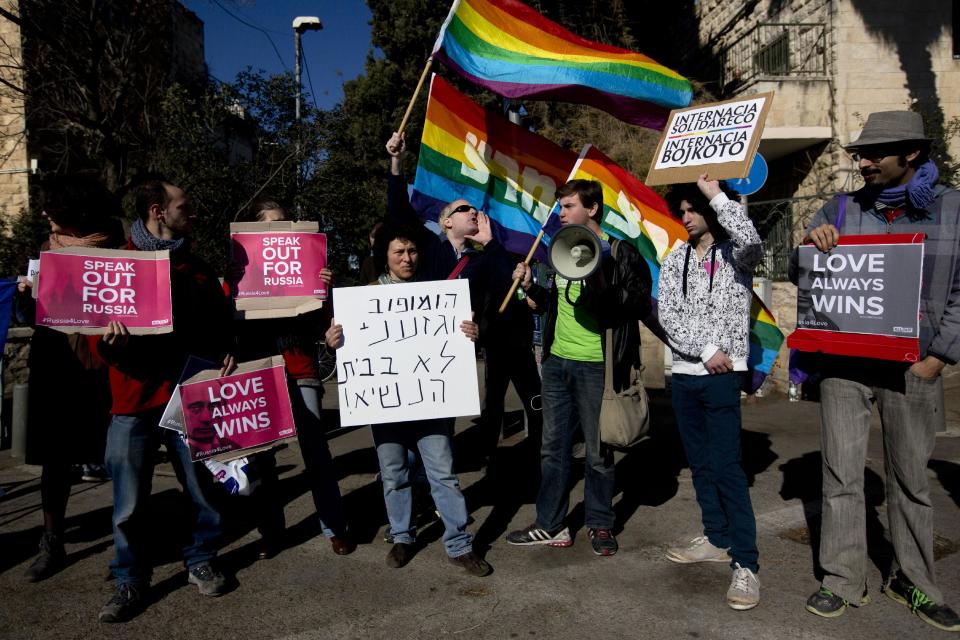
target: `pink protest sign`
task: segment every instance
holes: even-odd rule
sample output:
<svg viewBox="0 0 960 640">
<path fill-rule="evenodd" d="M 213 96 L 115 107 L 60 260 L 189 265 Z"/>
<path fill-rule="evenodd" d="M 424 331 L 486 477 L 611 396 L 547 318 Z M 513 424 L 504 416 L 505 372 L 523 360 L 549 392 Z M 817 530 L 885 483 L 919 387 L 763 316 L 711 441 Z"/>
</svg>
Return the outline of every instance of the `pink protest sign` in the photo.
<svg viewBox="0 0 960 640">
<path fill-rule="evenodd" d="M 98 334 L 112 321 L 122 321 L 133 334 L 170 333 L 173 329 L 171 297 L 169 251 L 148 252 L 84 248 L 69 248 L 41 253 L 36 293 L 37 301 L 36 324 L 68 333 Z"/>
<path fill-rule="evenodd" d="M 231 225 L 231 238 L 234 273 L 243 275 L 231 288 L 237 301 L 237 309 L 249 311 L 270 311 L 273 317 L 295 315 L 320 307 L 328 293 L 326 284 L 321 280 L 320 271 L 326 267 L 327 249 L 326 235 L 317 232 L 317 222 L 275 222 L 271 223 L 236 223 Z"/>
<path fill-rule="evenodd" d="M 236 374 L 217 378 L 217 372 L 202 372 L 179 386 L 187 442 L 194 462 L 213 457 L 224 458 L 235 452 L 257 448 L 278 440 L 294 437 L 296 433 L 291 404 L 287 390 L 285 369 L 281 357 L 239 365 Z"/>
</svg>

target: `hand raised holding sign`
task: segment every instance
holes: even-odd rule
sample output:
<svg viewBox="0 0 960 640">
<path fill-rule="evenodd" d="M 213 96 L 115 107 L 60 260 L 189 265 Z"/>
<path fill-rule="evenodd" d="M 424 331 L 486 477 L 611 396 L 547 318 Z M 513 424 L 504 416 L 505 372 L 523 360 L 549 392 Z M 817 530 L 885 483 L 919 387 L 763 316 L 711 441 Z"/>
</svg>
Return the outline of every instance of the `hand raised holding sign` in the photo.
<svg viewBox="0 0 960 640">
<path fill-rule="evenodd" d="M 712 200 L 714 197 L 722 192 L 718 180 L 710 180 L 708 173 L 702 173 L 697 180 L 697 184 L 701 192 L 708 200 Z"/>
<path fill-rule="evenodd" d="M 840 238 L 839 230 L 833 224 L 823 224 L 811 230 L 808 236 L 804 239 L 804 243 L 811 242 L 822 252 L 827 252 L 837 246 Z"/>
<path fill-rule="evenodd" d="M 130 334 L 128 329 L 123 322 L 116 321 L 109 322 L 106 330 L 102 338 L 103 342 L 111 347 L 122 348 L 126 346 L 129 340 Z"/>
<path fill-rule="evenodd" d="M 340 348 L 343 344 L 343 329 L 342 325 L 336 323 L 335 318 L 331 318 L 331 325 L 325 334 L 325 341 L 328 347 L 335 349 Z"/>
</svg>

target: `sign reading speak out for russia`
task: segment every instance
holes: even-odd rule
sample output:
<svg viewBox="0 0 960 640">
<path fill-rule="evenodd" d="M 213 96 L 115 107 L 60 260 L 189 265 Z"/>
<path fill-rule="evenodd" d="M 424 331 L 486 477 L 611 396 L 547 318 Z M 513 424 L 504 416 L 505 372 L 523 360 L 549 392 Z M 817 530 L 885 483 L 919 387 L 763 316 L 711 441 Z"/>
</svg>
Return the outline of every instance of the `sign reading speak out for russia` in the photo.
<svg viewBox="0 0 960 640">
<path fill-rule="evenodd" d="M 696 181 L 700 174 L 706 173 L 713 179 L 743 178 L 747 176 L 757 149 L 773 96 L 772 91 L 721 102 L 700 105 L 672 111 L 651 164 L 646 181 L 648 185 L 670 184 Z"/>
</svg>

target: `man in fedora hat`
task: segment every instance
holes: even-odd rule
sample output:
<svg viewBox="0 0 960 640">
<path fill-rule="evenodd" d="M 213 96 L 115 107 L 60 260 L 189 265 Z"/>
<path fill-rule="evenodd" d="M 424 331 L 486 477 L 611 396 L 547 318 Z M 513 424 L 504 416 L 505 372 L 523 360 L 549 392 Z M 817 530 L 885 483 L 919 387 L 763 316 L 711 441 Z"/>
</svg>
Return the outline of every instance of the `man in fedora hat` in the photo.
<svg viewBox="0 0 960 640">
<path fill-rule="evenodd" d="M 813 366 L 821 376 L 822 518 L 819 560 L 825 574 L 820 589 L 807 600 L 806 610 L 823 617 L 839 617 L 848 606 L 867 605 L 866 572 L 867 553 L 864 490 L 864 469 L 873 402 L 879 409 L 883 436 L 889 528 L 895 556 L 883 591 L 936 628 L 960 632 L 960 618 L 944 601 L 935 579 L 933 544 L 933 507 L 928 488 L 927 465 L 935 445 L 935 432 L 944 428 L 942 368 L 960 359 L 960 193 L 939 184 L 937 167 L 929 158 L 930 141 L 925 135 L 921 115 L 907 110 L 871 113 L 858 139 L 845 147 L 857 162 L 865 185 L 854 193 L 838 195 L 815 214 L 804 239 L 826 253 L 835 247 L 841 235 L 925 233 L 919 339 L 920 359 L 912 364 L 879 359 L 818 355 Z M 791 279 L 797 283 L 797 255 L 795 251 L 791 263 Z"/>
</svg>

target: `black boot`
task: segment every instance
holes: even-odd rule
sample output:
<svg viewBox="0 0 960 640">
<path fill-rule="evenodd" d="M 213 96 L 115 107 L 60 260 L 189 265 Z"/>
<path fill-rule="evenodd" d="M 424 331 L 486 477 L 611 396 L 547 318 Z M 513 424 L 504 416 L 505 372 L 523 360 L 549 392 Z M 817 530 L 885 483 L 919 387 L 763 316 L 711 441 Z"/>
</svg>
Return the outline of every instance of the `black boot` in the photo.
<svg viewBox="0 0 960 640">
<path fill-rule="evenodd" d="M 65 565 L 65 552 L 61 539 L 55 534 L 46 531 L 40 539 L 38 556 L 25 573 L 25 580 L 32 583 L 41 581 L 59 572 Z"/>
</svg>

